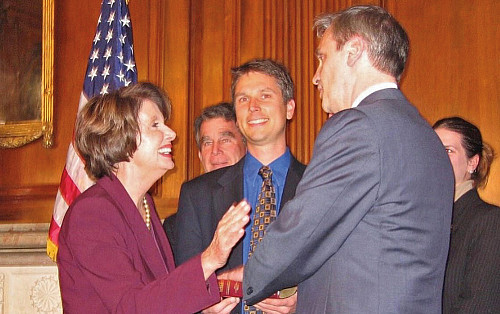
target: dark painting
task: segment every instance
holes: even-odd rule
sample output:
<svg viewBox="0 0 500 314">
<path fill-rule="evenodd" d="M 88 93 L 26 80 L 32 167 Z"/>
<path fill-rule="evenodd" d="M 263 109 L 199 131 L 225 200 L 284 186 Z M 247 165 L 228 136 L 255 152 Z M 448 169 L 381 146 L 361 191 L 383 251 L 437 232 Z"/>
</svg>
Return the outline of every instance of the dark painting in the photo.
<svg viewBox="0 0 500 314">
<path fill-rule="evenodd" d="M 15 122 L 41 119 L 41 96 L 42 52 L 42 0 L 0 0 L 0 124 L 7 124 L 11 122 Z"/>
</svg>

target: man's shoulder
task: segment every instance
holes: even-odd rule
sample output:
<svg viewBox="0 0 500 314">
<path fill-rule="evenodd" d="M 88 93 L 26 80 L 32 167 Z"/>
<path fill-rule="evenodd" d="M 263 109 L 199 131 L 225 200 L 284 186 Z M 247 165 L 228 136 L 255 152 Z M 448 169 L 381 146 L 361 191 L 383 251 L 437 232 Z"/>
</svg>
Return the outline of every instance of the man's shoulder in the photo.
<svg viewBox="0 0 500 314">
<path fill-rule="evenodd" d="M 366 105 L 364 109 L 359 107 L 342 110 L 336 113 L 331 117 L 326 120 L 319 133 L 316 142 L 321 142 L 333 138 L 337 138 L 350 135 L 354 133 L 364 133 L 371 137 L 373 128 L 376 124 L 371 113 L 366 111 Z"/>
<path fill-rule="evenodd" d="M 498 206 L 485 202 L 479 195 L 475 188 L 464 195 L 462 198 L 464 198 L 470 195 L 466 204 L 469 214 L 474 217 L 474 221 L 479 224 L 495 224 L 500 227 L 500 209 Z M 457 203 L 461 200 L 459 199 Z M 468 223 L 472 224 L 471 222 Z"/>
<path fill-rule="evenodd" d="M 297 172 L 301 177 L 306 168 L 306 165 L 301 162 L 292 154 L 291 153 L 290 168 L 291 169 Z"/>
<path fill-rule="evenodd" d="M 390 117 L 395 118 L 400 117 L 398 118 L 406 119 L 410 117 L 419 116 L 417 108 L 412 104 L 408 100 L 399 89 L 390 88 L 377 91 L 367 96 L 354 110 L 362 112 L 373 119 Z"/>
<path fill-rule="evenodd" d="M 370 94 L 364 99 L 361 101 L 358 107 L 362 107 L 364 105 L 380 101 L 391 101 L 389 100 L 400 102 L 408 102 L 407 98 L 405 96 L 402 92 L 402 91 L 396 88 L 385 88 L 387 89 L 382 89 L 374 92 Z"/>
<path fill-rule="evenodd" d="M 182 184 L 184 188 L 208 188 L 212 186 L 220 186 L 221 182 L 226 182 L 231 179 L 233 179 L 242 173 L 243 169 L 238 162 L 237 164 L 219 169 L 203 174 L 188 181 Z"/>
</svg>

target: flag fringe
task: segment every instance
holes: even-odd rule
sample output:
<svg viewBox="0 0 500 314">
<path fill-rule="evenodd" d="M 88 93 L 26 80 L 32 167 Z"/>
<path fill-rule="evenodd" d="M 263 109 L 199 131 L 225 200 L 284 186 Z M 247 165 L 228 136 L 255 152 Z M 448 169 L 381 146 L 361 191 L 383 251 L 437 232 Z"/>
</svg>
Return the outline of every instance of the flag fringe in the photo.
<svg viewBox="0 0 500 314">
<path fill-rule="evenodd" d="M 58 247 L 52 242 L 50 238 L 47 238 L 47 255 L 55 262 L 57 262 L 57 257 Z"/>
</svg>

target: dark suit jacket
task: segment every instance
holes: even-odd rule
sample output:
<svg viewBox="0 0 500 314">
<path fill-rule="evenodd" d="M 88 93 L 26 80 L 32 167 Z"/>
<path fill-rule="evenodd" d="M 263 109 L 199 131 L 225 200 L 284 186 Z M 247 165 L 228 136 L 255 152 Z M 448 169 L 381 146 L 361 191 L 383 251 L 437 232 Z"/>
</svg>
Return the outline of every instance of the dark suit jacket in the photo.
<svg viewBox="0 0 500 314">
<path fill-rule="evenodd" d="M 59 250 L 57 260 L 64 313 L 193 313 L 220 301 L 215 275 L 211 276 L 207 282 L 204 280 L 200 256 L 196 256 L 180 267 L 176 268 L 169 244 L 153 205 L 153 200 L 148 195 L 148 201 L 152 210 L 151 214 L 152 232 L 148 230 L 134 203 L 118 179 L 114 176 L 103 178 L 77 198 L 69 209 L 64 219 L 59 237 Z"/>
<path fill-rule="evenodd" d="M 205 250 L 211 242 L 218 223 L 227 210 L 234 202 L 238 202 L 243 199 L 243 169 L 245 157 L 232 166 L 216 170 L 205 174 L 183 184 L 181 189 L 176 221 L 176 234 L 177 244 L 174 252 L 176 261 L 179 265 Z M 283 192 L 280 208 L 290 199 L 294 196 L 296 187 L 306 167 L 292 156 Z M 228 262 L 222 270 L 230 269 L 242 265 L 242 259 L 243 245 L 241 240 L 233 250 L 229 257 Z M 236 306 L 235 311 L 239 312 L 241 306 Z"/>
<path fill-rule="evenodd" d="M 449 239 L 454 186 L 453 174 L 448 156 L 434 131 L 397 89 L 385 89 L 373 93 L 363 100 L 358 107 L 339 112 L 325 122 L 316 140 L 312 159 L 297 189 L 295 198 L 288 202 L 276 221 L 270 225 L 263 240 L 245 266 L 243 287 L 245 299 L 251 304 L 259 301 L 277 290 L 298 284 L 297 313 L 441 313 L 441 296 Z"/>
<path fill-rule="evenodd" d="M 177 214 L 175 213 L 165 218 L 163 222 L 163 228 L 167 236 L 169 242 L 174 253 L 176 244 L 175 232 L 176 218 Z"/>
<path fill-rule="evenodd" d="M 445 278 L 443 301 L 443 314 L 474 313 L 500 313 L 500 208 L 489 204 L 481 200 L 475 188 L 463 195 L 455 202 L 453 215 L 450 248 Z"/>
</svg>

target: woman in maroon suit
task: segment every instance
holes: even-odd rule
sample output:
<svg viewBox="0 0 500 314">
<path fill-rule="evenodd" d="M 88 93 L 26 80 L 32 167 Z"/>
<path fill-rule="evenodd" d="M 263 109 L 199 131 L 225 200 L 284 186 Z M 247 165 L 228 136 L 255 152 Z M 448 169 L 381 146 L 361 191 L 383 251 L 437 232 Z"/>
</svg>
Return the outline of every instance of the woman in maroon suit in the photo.
<svg viewBox="0 0 500 314">
<path fill-rule="evenodd" d="M 443 298 L 443 314 L 471 313 L 500 313 L 500 208 L 485 202 L 480 198 L 477 189 L 485 186 L 494 154 L 490 146 L 483 142 L 479 129 L 474 125 L 459 117 L 453 117 L 438 120 L 433 127 L 443 143 L 450 159 L 455 174 L 455 198 L 452 222 L 450 248 L 445 276 Z"/>
<path fill-rule="evenodd" d="M 171 153 L 172 143 L 177 134 L 163 123 L 170 117 L 170 103 L 166 95 L 154 85 L 147 83 L 140 83 L 106 95 L 91 99 L 78 116 L 75 137 L 76 148 L 85 161 L 87 172 L 97 180 L 96 184 L 80 195 L 69 208 L 61 228 L 58 258 L 59 277 L 64 311 L 68 313 L 189 313 L 199 311 L 221 300 L 214 271 L 224 265 L 232 248 L 243 234 L 243 227 L 248 221 L 249 205 L 243 202 L 231 207 L 219 224 L 213 240 L 205 251 L 179 267 L 175 268 L 172 252 L 151 198 L 147 192 L 154 183 L 174 166 Z"/>
</svg>

